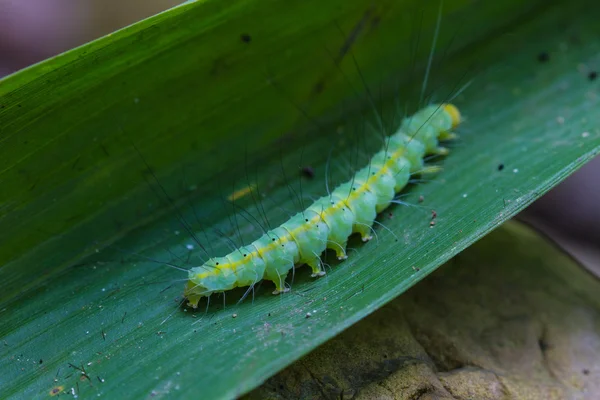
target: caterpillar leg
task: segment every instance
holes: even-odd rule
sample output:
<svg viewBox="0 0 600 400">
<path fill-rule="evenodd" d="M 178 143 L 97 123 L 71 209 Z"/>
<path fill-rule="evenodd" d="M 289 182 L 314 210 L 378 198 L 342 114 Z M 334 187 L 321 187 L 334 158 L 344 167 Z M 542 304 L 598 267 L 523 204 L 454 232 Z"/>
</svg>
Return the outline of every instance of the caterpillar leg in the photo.
<svg viewBox="0 0 600 400">
<path fill-rule="evenodd" d="M 363 242 L 367 242 L 371 240 L 372 240 L 373 236 L 371 235 L 372 231 L 372 227 L 366 224 L 362 224 L 358 225 L 353 226 L 353 232 L 361 234 L 361 238 Z"/>
<path fill-rule="evenodd" d="M 430 165 L 432 166 L 427 166 L 423 167 L 420 171 L 417 172 L 421 175 L 432 174 L 436 174 L 442 171 L 444 169 L 441 167 L 436 165 Z"/>
<path fill-rule="evenodd" d="M 272 293 L 273 295 L 277 295 L 281 293 L 286 293 L 290 291 L 290 289 L 289 288 L 285 286 L 285 281 L 287 276 L 287 272 L 285 275 L 280 275 L 277 280 L 273 280 L 274 285 L 275 284 L 276 288 Z"/>
<path fill-rule="evenodd" d="M 337 259 L 339 260 L 343 260 L 347 259 L 346 249 L 347 243 L 347 241 L 346 241 L 342 243 L 335 241 L 328 241 L 327 246 L 328 249 L 335 251 Z"/>
<path fill-rule="evenodd" d="M 438 139 L 444 141 L 451 140 L 455 140 L 459 138 L 459 135 L 456 134 L 451 132 L 441 132 L 439 136 L 438 135 Z"/>
<path fill-rule="evenodd" d="M 336 251 L 336 255 L 338 260 L 344 260 L 348 258 L 348 257 L 345 250 L 345 244 L 343 249 L 337 249 Z"/>
<path fill-rule="evenodd" d="M 306 264 L 310 266 L 312 270 L 311 278 L 312 277 L 318 277 L 322 276 L 326 274 L 324 270 L 322 269 L 322 265 L 321 261 L 319 257 L 314 258 L 306 261 Z"/>
<path fill-rule="evenodd" d="M 432 154 L 440 155 L 445 156 L 449 154 L 449 149 L 444 147 L 439 146 L 432 151 Z"/>
</svg>

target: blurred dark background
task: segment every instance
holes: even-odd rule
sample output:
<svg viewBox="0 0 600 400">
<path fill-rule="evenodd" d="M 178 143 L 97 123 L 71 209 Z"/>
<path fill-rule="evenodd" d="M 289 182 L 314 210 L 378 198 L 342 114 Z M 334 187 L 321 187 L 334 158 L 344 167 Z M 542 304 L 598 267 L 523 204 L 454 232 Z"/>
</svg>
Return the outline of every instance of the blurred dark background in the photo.
<svg viewBox="0 0 600 400">
<path fill-rule="evenodd" d="M 65 0 L 0 0 L 0 77 L 59 53 L 82 44 L 176 5 L 185 2 L 182 0 L 155 0 L 133 1 L 111 0 L 85 0 L 81 1 Z"/>
<path fill-rule="evenodd" d="M 142 2 L 131 2 L 116 0 L 93 0 L 83 1 L 61 0 L 0 0 L 0 77 L 87 42 L 183 2 L 182 0 L 146 0 Z M 600 158 L 596 158 L 560 185 L 520 214 L 519 218 L 541 230 L 569 252 L 591 271 L 600 277 L 600 187 L 598 183 L 600 176 Z"/>
</svg>

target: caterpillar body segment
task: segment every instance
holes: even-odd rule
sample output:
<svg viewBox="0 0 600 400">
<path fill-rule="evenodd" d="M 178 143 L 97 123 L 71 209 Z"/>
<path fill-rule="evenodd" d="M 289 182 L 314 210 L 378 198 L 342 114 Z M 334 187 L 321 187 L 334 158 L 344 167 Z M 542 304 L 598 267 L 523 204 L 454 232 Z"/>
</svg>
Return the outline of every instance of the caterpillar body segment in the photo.
<svg viewBox="0 0 600 400">
<path fill-rule="evenodd" d="M 248 246 L 244 246 L 223 257 L 212 258 L 203 265 L 191 269 L 184 293 L 189 306 L 196 308 L 201 298 L 238 287 L 252 286 L 262 279 L 275 283 L 275 293 L 286 292 L 285 281 L 288 274 L 294 267 L 306 264 L 311 267 L 313 277 L 325 275 L 321 255 L 327 248 L 332 249 L 340 260 L 347 258 L 346 247 L 348 237 L 355 233 L 360 234 L 363 241 L 371 240 L 372 227 L 377 214 L 389 206 L 397 193 L 407 185 L 411 174 L 438 171 L 439 167 L 424 167 L 424 156 L 434 154 L 446 155 L 448 150 L 440 146 L 439 142 L 456 138 L 452 131 L 461 121 L 460 111 L 452 104 L 428 105 L 412 116 L 404 119 L 396 132 L 386 139 L 384 149 L 375 154 L 368 165 L 357 172 L 352 180 L 339 186 L 329 195 L 317 200 L 305 210 L 292 217 L 280 226 L 266 233 Z"/>
</svg>

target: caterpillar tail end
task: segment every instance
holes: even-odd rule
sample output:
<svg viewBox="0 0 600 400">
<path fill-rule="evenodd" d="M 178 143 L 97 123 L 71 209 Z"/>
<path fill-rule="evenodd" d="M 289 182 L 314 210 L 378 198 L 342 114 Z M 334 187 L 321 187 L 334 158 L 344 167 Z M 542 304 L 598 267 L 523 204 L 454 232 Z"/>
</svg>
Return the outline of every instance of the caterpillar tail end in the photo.
<svg viewBox="0 0 600 400">
<path fill-rule="evenodd" d="M 192 295 L 185 296 L 187 300 L 187 306 L 193 308 L 193 309 L 197 309 L 198 308 L 198 304 L 201 298 L 201 296 L 192 294 Z"/>
<path fill-rule="evenodd" d="M 186 306 L 190 307 L 194 309 L 198 308 L 198 304 L 204 295 L 200 293 L 199 286 L 190 280 L 186 284 L 183 295 L 187 301 Z"/>
<path fill-rule="evenodd" d="M 460 112 L 457 107 L 452 104 L 448 103 L 447 103 L 442 106 L 445 113 L 446 113 L 450 116 L 453 130 L 455 128 L 461 123 L 462 119 Z"/>
</svg>

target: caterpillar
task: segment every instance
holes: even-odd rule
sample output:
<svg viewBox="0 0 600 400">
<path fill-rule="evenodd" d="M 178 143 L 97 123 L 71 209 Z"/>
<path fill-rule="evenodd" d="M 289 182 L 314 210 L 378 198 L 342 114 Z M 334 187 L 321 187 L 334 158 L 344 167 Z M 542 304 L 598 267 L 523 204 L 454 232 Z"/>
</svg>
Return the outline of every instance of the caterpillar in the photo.
<svg viewBox="0 0 600 400">
<path fill-rule="evenodd" d="M 312 278 L 325 275 L 321 254 L 328 249 L 333 250 L 339 260 L 345 260 L 348 238 L 357 232 L 364 243 L 372 239 L 371 233 L 376 216 L 392 204 L 394 198 L 408 183 L 411 175 L 438 172 L 441 168 L 437 166 L 425 166 L 424 158 L 429 155 L 448 155 L 448 148 L 440 146 L 440 141 L 448 141 L 458 138 L 453 131 L 461 122 L 461 115 L 457 107 L 449 103 L 429 105 L 411 116 L 403 119 L 396 132 L 384 139 L 384 147 L 370 159 L 368 165 L 357 171 L 350 181 L 340 185 L 327 195 L 313 202 L 309 207 L 293 216 L 278 227 L 267 232 L 249 245 L 243 246 L 222 257 L 212 257 L 202 265 L 190 269 L 184 291 L 184 297 L 190 307 L 197 308 L 199 301 L 204 297 L 241 287 L 252 287 L 262 280 L 272 281 L 275 286 L 274 295 L 289 291 L 285 284 L 288 273 L 297 266 L 308 265 L 312 270 Z"/>
</svg>

